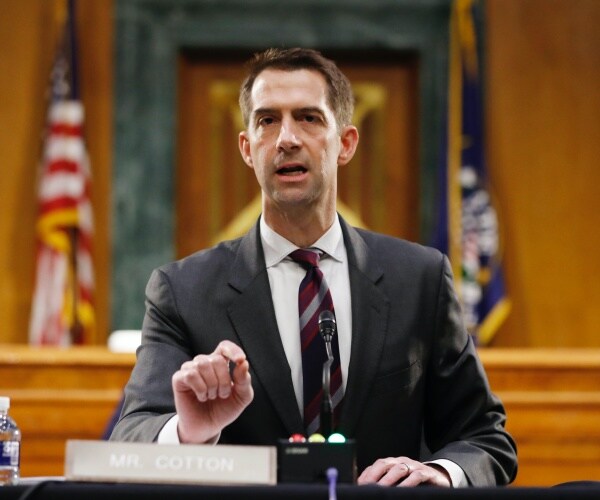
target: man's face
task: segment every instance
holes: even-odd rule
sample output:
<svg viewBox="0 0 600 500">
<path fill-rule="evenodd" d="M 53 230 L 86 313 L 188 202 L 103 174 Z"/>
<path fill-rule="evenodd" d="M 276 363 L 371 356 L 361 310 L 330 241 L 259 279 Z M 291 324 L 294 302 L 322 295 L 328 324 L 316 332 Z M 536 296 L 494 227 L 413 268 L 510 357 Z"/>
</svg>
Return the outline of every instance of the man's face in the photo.
<svg viewBox="0 0 600 500">
<path fill-rule="evenodd" d="M 252 88 L 251 97 L 252 107 L 247 131 L 240 133 L 240 150 L 245 161 L 254 171 L 263 193 L 264 210 L 275 206 L 284 209 L 299 207 L 320 207 L 324 203 L 334 207 L 337 190 L 337 167 L 348 162 L 353 154 L 356 144 L 349 148 L 344 139 L 346 132 L 338 133 L 335 117 L 327 102 L 327 84 L 320 72 L 309 70 L 299 70 L 289 71 L 266 69 L 258 75 Z"/>
</svg>

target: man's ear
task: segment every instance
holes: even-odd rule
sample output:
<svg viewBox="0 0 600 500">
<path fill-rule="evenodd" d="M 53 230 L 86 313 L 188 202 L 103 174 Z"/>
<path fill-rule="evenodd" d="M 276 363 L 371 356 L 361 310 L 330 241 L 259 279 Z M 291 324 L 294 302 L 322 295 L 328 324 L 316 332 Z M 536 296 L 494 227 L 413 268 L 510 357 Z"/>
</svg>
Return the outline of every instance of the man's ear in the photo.
<svg viewBox="0 0 600 500">
<path fill-rule="evenodd" d="M 347 164 L 353 157 L 356 151 L 359 139 L 358 129 L 354 126 L 350 125 L 345 127 L 340 135 L 341 147 L 338 157 L 338 165 L 342 166 Z"/>
<path fill-rule="evenodd" d="M 247 131 L 243 131 L 239 133 L 239 148 L 242 158 L 247 165 L 251 168 L 253 168 L 253 164 L 252 159 L 250 152 L 250 143 L 248 139 L 248 135 Z"/>
</svg>

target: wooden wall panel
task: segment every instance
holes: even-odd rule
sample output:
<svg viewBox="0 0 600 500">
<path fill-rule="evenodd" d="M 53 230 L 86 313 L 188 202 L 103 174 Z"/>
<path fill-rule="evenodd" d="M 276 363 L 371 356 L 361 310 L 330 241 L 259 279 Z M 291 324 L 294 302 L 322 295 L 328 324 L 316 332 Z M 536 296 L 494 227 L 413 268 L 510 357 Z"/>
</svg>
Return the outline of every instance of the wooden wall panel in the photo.
<svg viewBox="0 0 600 500">
<path fill-rule="evenodd" d="M 508 290 L 513 300 L 513 312 L 497 336 L 495 346 L 600 346 L 600 261 L 595 256 L 600 244 L 600 140 L 600 37 L 600 2 L 592 0 L 487 0 L 487 133 L 490 171 L 500 208 L 500 221 L 503 227 L 504 258 Z"/>
<path fill-rule="evenodd" d="M 3 326 L 0 337 L 4 342 L 20 342 L 25 340 L 28 323 L 34 268 L 35 175 L 39 156 L 40 134 L 43 126 L 44 92 L 52 57 L 45 52 L 54 39 L 51 5 L 47 2 L 10 0 L 3 3 L 0 13 L 0 93 L 2 97 L 0 105 L 0 148 L 3 160 L 3 173 L 0 177 L 0 241 L 0 311 L 0 319 Z"/>
</svg>

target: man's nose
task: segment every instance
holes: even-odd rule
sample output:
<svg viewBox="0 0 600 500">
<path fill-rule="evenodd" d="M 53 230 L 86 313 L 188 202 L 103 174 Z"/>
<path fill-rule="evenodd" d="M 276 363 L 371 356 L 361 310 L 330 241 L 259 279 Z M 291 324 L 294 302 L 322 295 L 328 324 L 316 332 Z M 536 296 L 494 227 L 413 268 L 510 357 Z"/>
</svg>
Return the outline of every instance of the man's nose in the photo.
<svg viewBox="0 0 600 500">
<path fill-rule="evenodd" d="M 278 150 L 283 151 L 290 151 L 299 148 L 301 144 L 300 138 L 299 137 L 293 120 L 283 120 L 280 127 L 279 134 L 277 140 L 276 146 Z"/>
</svg>

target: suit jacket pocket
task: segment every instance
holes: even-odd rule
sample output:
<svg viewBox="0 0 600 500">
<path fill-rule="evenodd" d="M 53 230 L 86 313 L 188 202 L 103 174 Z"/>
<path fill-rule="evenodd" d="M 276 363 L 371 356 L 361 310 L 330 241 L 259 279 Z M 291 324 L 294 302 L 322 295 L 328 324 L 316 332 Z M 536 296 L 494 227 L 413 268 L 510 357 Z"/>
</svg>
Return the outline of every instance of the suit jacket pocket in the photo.
<svg viewBox="0 0 600 500">
<path fill-rule="evenodd" d="M 398 392 L 409 392 L 418 379 L 421 370 L 420 363 L 417 359 L 409 366 L 393 372 L 378 376 L 375 380 L 370 393 L 380 395 Z"/>
</svg>

